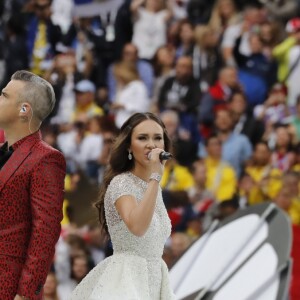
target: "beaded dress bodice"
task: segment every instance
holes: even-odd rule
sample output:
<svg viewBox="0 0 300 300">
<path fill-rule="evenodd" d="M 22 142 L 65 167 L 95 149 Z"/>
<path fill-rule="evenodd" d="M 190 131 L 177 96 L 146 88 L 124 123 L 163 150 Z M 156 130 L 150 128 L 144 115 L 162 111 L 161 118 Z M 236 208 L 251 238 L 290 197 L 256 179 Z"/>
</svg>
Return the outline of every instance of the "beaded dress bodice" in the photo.
<svg viewBox="0 0 300 300">
<path fill-rule="evenodd" d="M 114 250 L 114 253 L 121 253 L 125 252 L 151 259 L 156 258 L 161 258 L 163 251 L 164 245 L 171 232 L 171 225 L 162 199 L 160 187 L 158 194 L 154 215 L 149 229 L 143 237 L 138 237 L 132 234 L 120 217 L 114 205 L 117 198 L 123 195 L 133 195 L 137 201 L 141 201 L 147 187 L 147 183 L 138 177 L 129 172 L 127 172 L 114 178 L 108 188 L 105 198 L 105 210 L 108 227 Z"/>
</svg>

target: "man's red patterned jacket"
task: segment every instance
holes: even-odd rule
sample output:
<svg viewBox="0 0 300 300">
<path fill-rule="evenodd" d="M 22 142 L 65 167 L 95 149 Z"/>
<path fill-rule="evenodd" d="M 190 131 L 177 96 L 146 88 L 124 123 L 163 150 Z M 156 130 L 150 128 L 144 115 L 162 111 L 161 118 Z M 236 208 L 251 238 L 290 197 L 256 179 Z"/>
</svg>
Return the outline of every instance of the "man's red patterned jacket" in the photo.
<svg viewBox="0 0 300 300">
<path fill-rule="evenodd" d="M 65 160 L 62 154 L 41 140 L 40 132 L 37 132 L 24 138 L 13 145 L 13 154 L 0 171 L 0 300 L 13 300 L 16 293 L 33 300 L 38 300 L 42 298 L 42 288 L 53 259 L 55 248 L 60 232 L 60 222 L 62 218 L 62 206 L 64 195 Z"/>
</svg>

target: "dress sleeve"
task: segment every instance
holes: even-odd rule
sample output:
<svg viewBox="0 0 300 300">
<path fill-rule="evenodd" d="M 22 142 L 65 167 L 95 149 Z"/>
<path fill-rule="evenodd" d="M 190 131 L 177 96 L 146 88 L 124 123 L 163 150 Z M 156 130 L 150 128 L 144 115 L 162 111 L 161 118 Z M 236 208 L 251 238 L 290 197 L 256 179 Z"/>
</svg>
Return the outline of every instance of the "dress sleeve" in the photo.
<svg viewBox="0 0 300 300">
<path fill-rule="evenodd" d="M 126 174 L 121 174 L 112 179 L 112 180 L 108 188 L 108 190 L 112 204 L 116 204 L 115 203 L 121 196 L 128 195 L 134 196 L 133 189 L 134 189 L 134 185 L 132 181 Z"/>
</svg>

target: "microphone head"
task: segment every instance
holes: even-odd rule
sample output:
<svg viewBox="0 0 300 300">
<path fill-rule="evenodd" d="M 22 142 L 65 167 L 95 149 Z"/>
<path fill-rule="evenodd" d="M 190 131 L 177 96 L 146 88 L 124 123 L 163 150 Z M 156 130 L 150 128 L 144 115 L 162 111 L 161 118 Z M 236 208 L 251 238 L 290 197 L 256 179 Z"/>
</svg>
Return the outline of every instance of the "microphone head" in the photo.
<svg viewBox="0 0 300 300">
<path fill-rule="evenodd" d="M 171 158 L 172 158 L 172 154 L 168 152 L 163 151 L 163 153 L 162 151 L 159 155 L 159 159 L 162 161 L 163 160 L 167 160 Z M 148 158 L 150 161 L 151 156 L 151 152 L 149 152 L 148 154 Z"/>
<path fill-rule="evenodd" d="M 172 158 L 172 154 L 168 152 L 164 152 L 166 151 L 162 152 L 161 152 L 159 156 L 160 160 L 167 160 L 171 158 Z"/>
</svg>

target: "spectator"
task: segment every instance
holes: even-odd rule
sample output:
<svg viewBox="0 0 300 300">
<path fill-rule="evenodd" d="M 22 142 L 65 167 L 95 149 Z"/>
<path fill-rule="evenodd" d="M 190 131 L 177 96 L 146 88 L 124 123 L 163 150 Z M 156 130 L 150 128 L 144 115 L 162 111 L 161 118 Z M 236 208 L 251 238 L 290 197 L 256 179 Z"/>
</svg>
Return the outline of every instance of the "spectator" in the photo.
<svg viewBox="0 0 300 300">
<path fill-rule="evenodd" d="M 299 5 L 297 1 L 289 0 L 278 1 L 270 0 L 259 0 L 259 2 L 263 4 L 266 12 L 265 13 L 270 17 L 268 18 L 272 19 L 282 22 L 280 23 L 285 23 L 286 21 L 292 17 L 296 16 L 299 11 Z"/>
<path fill-rule="evenodd" d="M 294 18 L 289 21 L 286 25 L 286 31 L 288 36 L 283 42 L 276 46 L 273 50 L 273 55 L 277 61 L 279 66 L 278 69 L 278 74 L 277 74 L 279 82 L 288 85 L 288 98 L 287 102 L 289 106 L 294 106 L 296 102 L 296 98 L 300 92 L 298 82 L 298 78 L 300 73 L 300 69 L 299 65 L 300 57 L 299 47 L 300 43 L 300 18 Z"/>
<path fill-rule="evenodd" d="M 93 268 L 95 266 L 94 263 L 89 256 L 85 255 L 79 255 L 71 258 L 71 279 L 73 279 L 76 283 L 77 284 L 81 282 L 81 281 Z"/>
<path fill-rule="evenodd" d="M 220 202 L 228 200 L 232 198 L 235 194 L 237 190 L 237 177 L 235 171 L 226 161 L 222 160 L 222 144 L 220 140 L 216 135 L 212 135 L 205 141 L 207 155 L 204 159 L 205 166 L 207 171 L 206 172 L 207 177 L 205 186 L 208 191 L 210 191 L 215 199 Z"/>
<path fill-rule="evenodd" d="M 254 145 L 259 141 L 260 141 L 264 133 L 264 123 L 261 121 L 255 119 L 252 115 L 251 111 L 248 110 L 246 96 L 241 92 L 236 92 L 229 98 L 228 103 L 228 108 L 231 113 L 234 123 L 234 132 L 240 134 L 240 133 L 246 135 L 249 139 L 252 145 Z"/>
<path fill-rule="evenodd" d="M 188 191 L 189 200 L 194 212 L 205 213 L 210 206 L 214 203 L 215 199 L 214 195 L 206 188 L 207 182 L 207 168 L 204 160 L 200 159 L 196 159 L 190 168 L 194 181 L 194 185 Z"/>
<path fill-rule="evenodd" d="M 117 127 L 120 128 L 127 119 L 136 112 L 145 112 L 149 110 L 150 104 L 150 100 L 148 96 L 147 90 L 145 85 L 140 79 L 136 65 L 128 62 L 122 62 L 114 65 L 114 75 L 117 81 L 118 90 L 116 94 L 116 98 L 110 107 L 110 111 L 115 117 L 115 122 Z"/>
<path fill-rule="evenodd" d="M 44 292 L 43 299 L 46 300 L 62 300 L 58 297 L 57 286 L 58 284 L 55 273 L 51 272 L 50 272 L 47 277 L 44 286 L 43 290 Z"/>
<path fill-rule="evenodd" d="M 82 140 L 80 148 L 78 155 L 78 161 L 82 170 L 83 170 L 88 178 L 93 182 L 97 182 L 99 175 L 98 170 L 99 172 L 98 158 L 101 154 L 103 147 L 102 125 L 105 121 L 105 117 L 95 116 L 88 121 L 87 127 L 87 131 Z"/>
<path fill-rule="evenodd" d="M 175 75 L 175 71 L 174 67 L 175 63 L 175 49 L 171 46 L 161 46 L 157 51 L 153 59 L 154 72 L 155 78 L 153 93 L 153 102 L 154 108 L 153 106 L 154 111 L 156 109 L 155 105 L 157 105 L 158 98 L 162 87 L 167 79 L 170 77 Z"/>
<path fill-rule="evenodd" d="M 170 110 L 165 110 L 160 115 L 162 120 L 165 125 L 174 148 L 173 152 L 175 157 L 179 164 L 186 166 L 189 166 L 195 159 L 197 155 L 198 145 L 200 138 L 197 130 L 196 130 L 196 125 L 192 122 L 190 127 L 184 126 L 188 124 L 181 124 L 178 113 L 174 111 Z"/>
<path fill-rule="evenodd" d="M 272 52 L 274 48 L 283 38 L 283 28 L 277 22 L 273 21 L 265 21 L 261 24 L 260 25 L 258 34 L 263 45 L 263 52 L 265 56 L 269 59 L 273 59 Z"/>
<path fill-rule="evenodd" d="M 75 93 L 74 89 L 75 83 L 79 81 L 82 77 L 80 73 L 77 70 L 76 62 L 74 54 L 71 53 L 57 54 L 53 60 L 51 68 L 45 72 L 44 77 L 46 79 L 52 84 L 56 94 L 57 102 L 54 109 L 53 113 L 49 116 L 51 124 L 56 124 L 64 126 L 72 121 L 72 117 L 75 106 Z"/>
<path fill-rule="evenodd" d="M 300 142 L 300 96 L 297 97 L 296 108 L 296 113 L 291 119 L 291 131 L 293 135 L 293 140 L 294 144 L 298 144 L 296 143 Z"/>
<path fill-rule="evenodd" d="M 287 127 L 282 125 L 280 125 L 275 128 L 274 136 L 275 142 L 275 148 L 272 154 L 272 165 L 277 168 L 278 168 L 284 172 L 290 170 L 293 164 L 295 158 L 295 154 L 292 150 L 292 143 L 291 145 L 292 140 Z"/>
<path fill-rule="evenodd" d="M 19 70 L 28 68 L 28 59 L 26 49 L 26 36 L 22 16 L 21 14 L 13 14 L 9 19 L 6 24 L 5 33 L 4 31 L 5 40 L 2 42 L 6 45 L 3 47 L 4 69 L 4 77 L 1 83 L 1 89 L 9 82 L 11 77 L 15 72 Z"/>
<path fill-rule="evenodd" d="M 109 50 L 108 44 L 105 38 L 105 29 L 103 28 L 103 24 L 99 16 L 91 15 L 86 15 L 78 18 L 74 21 L 63 39 L 64 45 L 73 49 L 76 55 L 76 62 L 78 71 L 82 73 L 86 79 L 88 79 L 94 82 L 97 88 L 106 86 L 105 74 L 108 66 L 112 60 L 112 51 Z"/>
<path fill-rule="evenodd" d="M 283 177 L 283 184 L 281 185 L 288 187 L 288 189 L 291 193 L 292 197 L 300 203 L 299 201 L 300 199 L 300 173 L 295 171 L 289 171 L 285 173 Z"/>
<path fill-rule="evenodd" d="M 187 18 L 187 9 L 189 2 L 189 0 L 174 0 L 176 1 L 172 1 L 172 6 L 173 16 L 172 20 L 176 22 L 176 21 L 180 21 Z"/>
<path fill-rule="evenodd" d="M 161 182 L 161 186 L 163 190 L 170 191 L 186 191 L 191 188 L 194 184 L 193 178 L 188 168 L 183 166 L 179 165 L 175 158 L 171 159 L 166 162 L 164 171 Z"/>
<path fill-rule="evenodd" d="M 216 214 L 216 218 L 221 221 L 235 213 L 239 208 L 239 204 L 235 196 L 233 199 L 226 201 L 224 201 L 218 204 L 215 214 Z"/>
<path fill-rule="evenodd" d="M 63 34 L 67 33 L 72 23 L 72 14 L 74 7 L 74 1 L 70 0 L 53 0 L 52 5 L 52 10 L 53 12 L 51 17 L 53 24 L 60 26 L 61 30 Z"/>
<path fill-rule="evenodd" d="M 172 255 L 173 259 L 173 263 L 184 253 L 191 244 L 192 243 L 192 239 L 185 233 L 179 232 L 175 233 L 173 233 L 171 237 L 170 248 Z"/>
<path fill-rule="evenodd" d="M 251 199 L 256 199 L 257 190 L 255 191 L 256 184 L 252 177 L 247 173 L 243 172 L 238 182 L 238 192 L 237 194 L 239 206 L 242 209 L 248 206 L 252 201 L 255 202 Z"/>
<path fill-rule="evenodd" d="M 67 173 L 71 173 L 72 174 L 77 172 L 81 169 L 80 168 L 78 161 L 78 157 L 82 141 L 85 134 L 85 124 L 81 122 L 76 122 L 71 126 L 71 130 L 64 132 L 59 133 L 57 137 L 57 144 L 59 148 L 63 153 L 66 159 L 67 167 Z"/>
<path fill-rule="evenodd" d="M 93 82 L 85 79 L 77 82 L 74 89 L 76 98 L 74 113 L 72 118 L 74 122 L 83 122 L 85 125 L 90 118 L 97 115 L 99 116 L 103 115 L 103 110 L 96 104 L 95 100 L 95 96 L 96 88 Z"/>
<path fill-rule="evenodd" d="M 150 63 L 145 61 L 138 58 L 138 50 L 135 45 L 131 43 L 126 43 L 122 51 L 122 55 L 120 61 L 126 63 L 131 63 L 135 65 L 138 71 L 139 76 L 142 81 L 146 85 L 147 89 L 148 96 L 151 97 L 153 92 L 153 86 L 154 78 L 153 69 Z M 117 90 L 117 84 L 116 79 L 113 73 L 113 69 L 115 65 L 115 63 L 108 68 L 107 82 L 108 84 L 109 101 L 114 103 L 115 99 Z"/>
<path fill-rule="evenodd" d="M 300 173 L 300 143 L 297 143 L 295 146 L 294 151 L 295 149 L 295 157 L 294 162 L 292 167 L 292 171 L 294 171 Z"/>
<path fill-rule="evenodd" d="M 139 58 L 151 60 L 158 48 L 166 44 L 167 38 L 167 23 L 172 16 L 172 9 L 170 0 L 167 1 L 166 9 L 164 6 L 164 2 L 161 0 L 133 0 L 131 6 L 131 10 L 134 18 L 133 33 L 132 42 L 137 46 L 138 50 Z"/>
<path fill-rule="evenodd" d="M 264 122 L 266 127 L 266 134 L 268 134 L 268 131 L 277 123 L 283 122 L 290 115 L 290 111 L 286 104 L 287 88 L 283 84 L 277 83 L 270 89 L 268 97 L 264 103 L 259 105 L 256 105 L 254 109 L 254 117 L 258 120 Z"/>
<path fill-rule="evenodd" d="M 245 164 L 252 154 L 252 148 L 251 144 L 249 140 L 245 135 L 241 134 L 234 133 L 233 129 L 234 125 L 231 114 L 228 110 L 219 110 L 216 114 L 215 126 L 218 138 L 222 141 L 222 159 L 228 162 L 234 169 L 238 179 L 241 175 Z M 201 157 L 205 157 L 207 154 L 202 145 L 200 145 L 199 154 Z"/>
<path fill-rule="evenodd" d="M 257 204 L 274 198 L 281 188 L 282 184 L 282 171 L 275 167 L 271 165 L 271 159 L 272 153 L 269 148 L 267 143 L 260 141 L 255 145 L 254 152 L 252 158 L 245 169 L 246 174 L 250 176 L 253 181 L 252 187 L 248 196 L 248 204 L 251 205 Z M 247 191 L 242 189 L 241 192 L 244 193 Z"/>
<path fill-rule="evenodd" d="M 188 55 L 191 51 L 194 44 L 194 27 L 190 21 L 185 19 L 179 22 L 178 27 L 178 33 L 176 37 L 175 36 L 175 41 L 174 43 L 176 47 L 176 59 L 177 59 L 182 56 Z"/>
<path fill-rule="evenodd" d="M 200 92 L 199 85 L 193 77 L 192 72 L 192 59 L 187 56 L 182 56 L 177 60 L 176 65 L 176 72 L 175 76 L 169 77 L 165 82 L 161 89 L 159 96 L 158 103 L 159 110 L 162 111 L 166 109 L 174 109 L 180 113 L 180 118 L 184 115 L 194 115 L 199 104 L 200 98 Z"/>
<path fill-rule="evenodd" d="M 104 171 L 109 161 L 109 159 L 113 142 L 118 133 L 118 129 L 114 123 L 112 122 L 108 122 L 108 126 L 104 128 L 102 133 L 103 139 L 103 146 L 101 154 L 98 158 L 98 162 L 100 166 L 100 169 L 98 170 L 99 174 L 98 183 L 102 182 L 103 174 Z"/>
<path fill-rule="evenodd" d="M 197 25 L 195 28 L 195 45 L 192 50 L 191 53 L 193 60 L 193 75 L 196 80 L 200 82 L 200 86 L 202 93 L 207 92 L 210 86 L 215 83 L 217 79 L 218 73 L 222 65 L 222 60 L 217 47 L 218 41 L 218 35 L 216 31 L 207 25 Z"/>
<path fill-rule="evenodd" d="M 38 75 L 43 75 L 45 71 L 51 66 L 51 60 L 57 52 L 57 45 L 62 39 L 60 27 L 56 25 L 54 25 L 51 19 L 51 8 L 52 0 L 33 0 L 34 15 L 33 15 L 28 24 L 27 47 L 28 54 L 30 63 L 30 67 L 32 72 Z"/>
<path fill-rule="evenodd" d="M 214 2 L 215 1 L 198 0 L 190 0 L 188 3 L 187 10 L 188 14 L 188 18 L 191 22 L 193 25 L 202 24 L 206 24 L 209 20 Z"/>
<path fill-rule="evenodd" d="M 87 245 L 84 240 L 80 235 L 80 230 L 77 228 L 71 228 L 68 233 L 65 233 L 65 237 L 61 236 L 57 245 L 56 254 L 57 252 L 57 257 L 55 257 L 55 262 L 54 266 L 57 271 L 57 275 L 58 283 L 57 290 L 60 300 L 69 300 L 71 293 L 77 285 L 75 280 L 71 276 L 73 269 L 73 262 L 75 257 L 89 257 L 90 253 Z"/>
<path fill-rule="evenodd" d="M 105 258 L 104 249 L 106 238 L 101 230 L 100 226 L 97 225 L 99 224 L 91 224 L 93 225 L 89 225 L 88 231 L 86 235 L 87 244 L 88 244 L 90 251 L 92 260 L 95 264 L 96 265 L 97 264 Z"/>
<path fill-rule="evenodd" d="M 228 101 L 234 92 L 242 90 L 238 81 L 237 72 L 236 68 L 232 67 L 223 67 L 219 72 L 217 81 L 214 85 L 210 87 L 209 91 L 202 96 L 199 111 L 199 119 L 201 124 L 206 126 L 206 129 L 202 133 L 207 137 L 209 132 L 211 131 L 211 127 L 215 118 L 215 114 L 218 110 L 223 109 L 227 107 Z"/>
<path fill-rule="evenodd" d="M 234 25 L 240 22 L 241 20 L 241 15 L 238 10 L 237 8 L 234 0 L 217 0 L 214 5 L 208 25 L 222 38 L 224 32 L 228 26 Z"/>
<path fill-rule="evenodd" d="M 132 0 L 125 0 L 120 6 L 118 10 L 117 11 L 116 18 L 114 24 L 115 37 L 114 46 L 115 60 L 117 60 L 121 59 L 123 50 L 126 44 L 131 42 L 133 33 L 133 24 L 131 10 L 130 8 Z"/>
<path fill-rule="evenodd" d="M 245 94 L 247 95 L 248 102 L 252 107 L 256 104 L 262 103 L 265 99 L 268 88 L 277 81 L 276 75 L 276 64 L 263 53 L 263 45 L 261 40 L 259 34 L 255 33 L 251 33 L 249 36 L 249 44 L 251 52 L 249 55 L 243 55 L 240 51 L 241 36 L 237 38 L 233 51 L 235 60 L 239 69 L 239 79 L 243 86 L 245 90 Z"/>
<path fill-rule="evenodd" d="M 224 60 L 225 64 L 231 66 L 236 66 L 236 63 L 234 59 L 233 52 L 234 46 L 237 38 L 242 34 L 240 47 L 239 51 L 244 55 L 250 55 L 251 51 L 249 43 L 249 34 L 256 31 L 260 23 L 264 21 L 262 15 L 261 7 L 256 4 L 249 4 L 244 9 L 243 13 L 243 17 L 240 23 L 229 26 L 225 31 L 221 46 L 222 55 Z"/>
<path fill-rule="evenodd" d="M 274 199 L 274 203 L 276 204 L 289 215 L 292 224 L 299 225 L 300 225 L 300 203 L 294 198 L 293 197 L 291 192 L 289 189 L 289 187 L 283 186 L 281 190 L 279 192 Z"/>
</svg>

